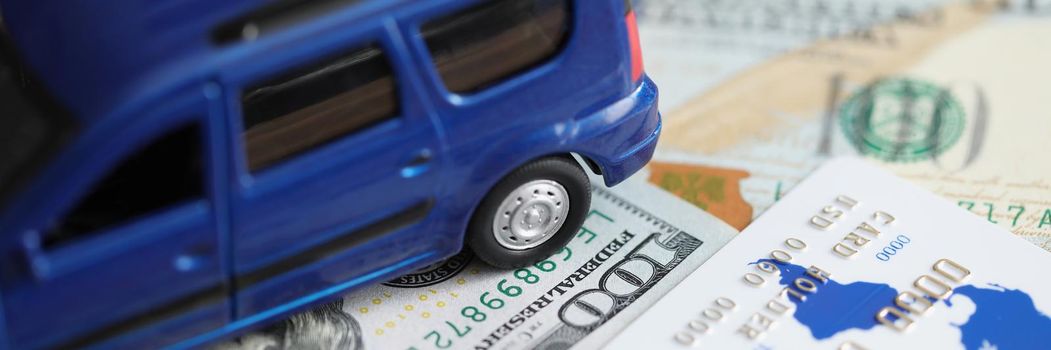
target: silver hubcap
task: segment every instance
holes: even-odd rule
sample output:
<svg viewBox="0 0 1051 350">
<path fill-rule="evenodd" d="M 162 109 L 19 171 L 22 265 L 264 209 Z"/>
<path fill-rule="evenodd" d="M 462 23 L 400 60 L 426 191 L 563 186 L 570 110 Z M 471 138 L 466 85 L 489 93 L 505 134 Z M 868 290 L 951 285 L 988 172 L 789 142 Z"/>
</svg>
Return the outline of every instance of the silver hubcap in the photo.
<svg viewBox="0 0 1051 350">
<path fill-rule="evenodd" d="M 541 244 L 552 237 L 562 226 L 569 209 L 569 201 L 568 194 L 564 187 L 555 181 L 547 180 L 533 180 L 522 185 L 511 192 L 500 204 L 493 220 L 493 233 L 498 243 L 507 248 L 515 250 L 522 250 L 532 248 Z"/>
</svg>

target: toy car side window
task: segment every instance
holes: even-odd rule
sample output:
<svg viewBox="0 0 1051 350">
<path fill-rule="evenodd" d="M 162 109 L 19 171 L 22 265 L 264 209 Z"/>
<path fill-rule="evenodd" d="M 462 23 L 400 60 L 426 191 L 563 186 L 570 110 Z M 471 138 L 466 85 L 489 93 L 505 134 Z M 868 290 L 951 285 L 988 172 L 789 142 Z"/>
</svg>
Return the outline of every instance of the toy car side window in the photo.
<svg viewBox="0 0 1051 350">
<path fill-rule="evenodd" d="M 421 28 L 422 36 L 430 52 L 434 65 L 449 91 L 460 93 L 476 92 L 526 71 L 544 62 L 559 52 L 568 35 L 570 8 L 568 0 L 497 0 L 483 3 L 452 14 L 426 22 Z"/>
<path fill-rule="evenodd" d="M 66 215 L 44 234 L 42 243 L 45 248 L 54 247 L 92 235 L 106 228 L 114 227 L 137 218 L 182 202 L 203 198 L 204 190 L 204 175 L 202 167 L 201 128 L 194 124 L 174 130 L 140 149 L 117 165 Z"/>
<path fill-rule="evenodd" d="M 310 150 L 343 136 L 395 117 L 399 110 L 395 82 L 389 62 L 378 46 L 374 45 L 347 51 L 285 72 L 279 76 L 250 87 L 243 92 L 242 99 L 244 129 L 242 133 L 249 169 L 254 172 L 296 155 Z"/>
</svg>

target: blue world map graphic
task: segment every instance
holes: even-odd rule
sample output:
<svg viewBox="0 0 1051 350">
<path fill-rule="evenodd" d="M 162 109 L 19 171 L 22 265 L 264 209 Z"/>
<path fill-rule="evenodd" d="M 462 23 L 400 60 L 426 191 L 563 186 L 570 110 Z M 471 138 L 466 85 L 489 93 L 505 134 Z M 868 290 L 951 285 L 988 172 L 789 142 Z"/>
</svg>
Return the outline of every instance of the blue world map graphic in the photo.
<svg viewBox="0 0 1051 350">
<path fill-rule="evenodd" d="M 954 289 L 954 293 L 943 303 L 953 308 L 953 300 L 960 295 L 966 296 L 975 304 L 976 310 L 964 323 L 951 325 L 960 329 L 962 335 L 960 340 L 966 349 L 980 349 L 994 347 L 998 349 L 1047 349 L 1051 344 L 1042 335 L 1051 332 L 1051 317 L 1037 309 L 1031 297 L 1021 290 L 1011 289 L 991 283 L 987 289 L 968 284 Z M 860 281 L 842 284 L 830 278 L 827 283 L 819 284 L 816 292 L 807 296 L 805 301 L 789 298 L 796 306 L 794 318 L 810 330 L 812 336 L 817 340 L 829 339 L 838 333 L 852 329 L 867 330 L 880 325 L 874 316 L 883 307 L 891 304 L 900 291 L 886 284 Z M 783 263 L 770 259 L 761 259 L 751 264 L 763 262 L 776 264 L 781 271 L 779 284 L 788 288 L 798 278 L 806 274 L 806 268 L 789 263 Z"/>
</svg>

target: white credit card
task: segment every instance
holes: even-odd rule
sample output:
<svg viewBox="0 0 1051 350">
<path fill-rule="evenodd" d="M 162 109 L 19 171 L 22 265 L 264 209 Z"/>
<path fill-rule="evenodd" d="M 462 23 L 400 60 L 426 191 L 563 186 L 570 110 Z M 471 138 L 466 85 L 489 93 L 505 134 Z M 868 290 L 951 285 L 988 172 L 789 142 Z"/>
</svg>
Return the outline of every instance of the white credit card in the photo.
<svg viewBox="0 0 1051 350">
<path fill-rule="evenodd" d="M 912 348 L 1021 349 L 1051 348 L 1051 255 L 949 202 L 862 161 L 842 157 L 826 163 L 687 278 L 606 345 L 611 349 L 859 349 Z"/>
</svg>

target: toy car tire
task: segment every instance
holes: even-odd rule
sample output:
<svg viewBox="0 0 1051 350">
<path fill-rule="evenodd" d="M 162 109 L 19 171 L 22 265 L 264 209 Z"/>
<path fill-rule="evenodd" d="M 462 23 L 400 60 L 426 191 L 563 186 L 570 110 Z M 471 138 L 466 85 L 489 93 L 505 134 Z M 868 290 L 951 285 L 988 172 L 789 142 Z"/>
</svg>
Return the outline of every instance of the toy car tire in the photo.
<svg viewBox="0 0 1051 350">
<path fill-rule="evenodd" d="M 551 157 L 533 161 L 522 166 L 506 176 L 489 192 L 475 211 L 468 228 L 466 242 L 478 257 L 493 266 L 504 268 L 514 268 L 526 266 L 545 259 L 565 246 L 580 228 L 590 207 L 591 195 L 589 178 L 574 159 L 567 157 Z"/>
</svg>

